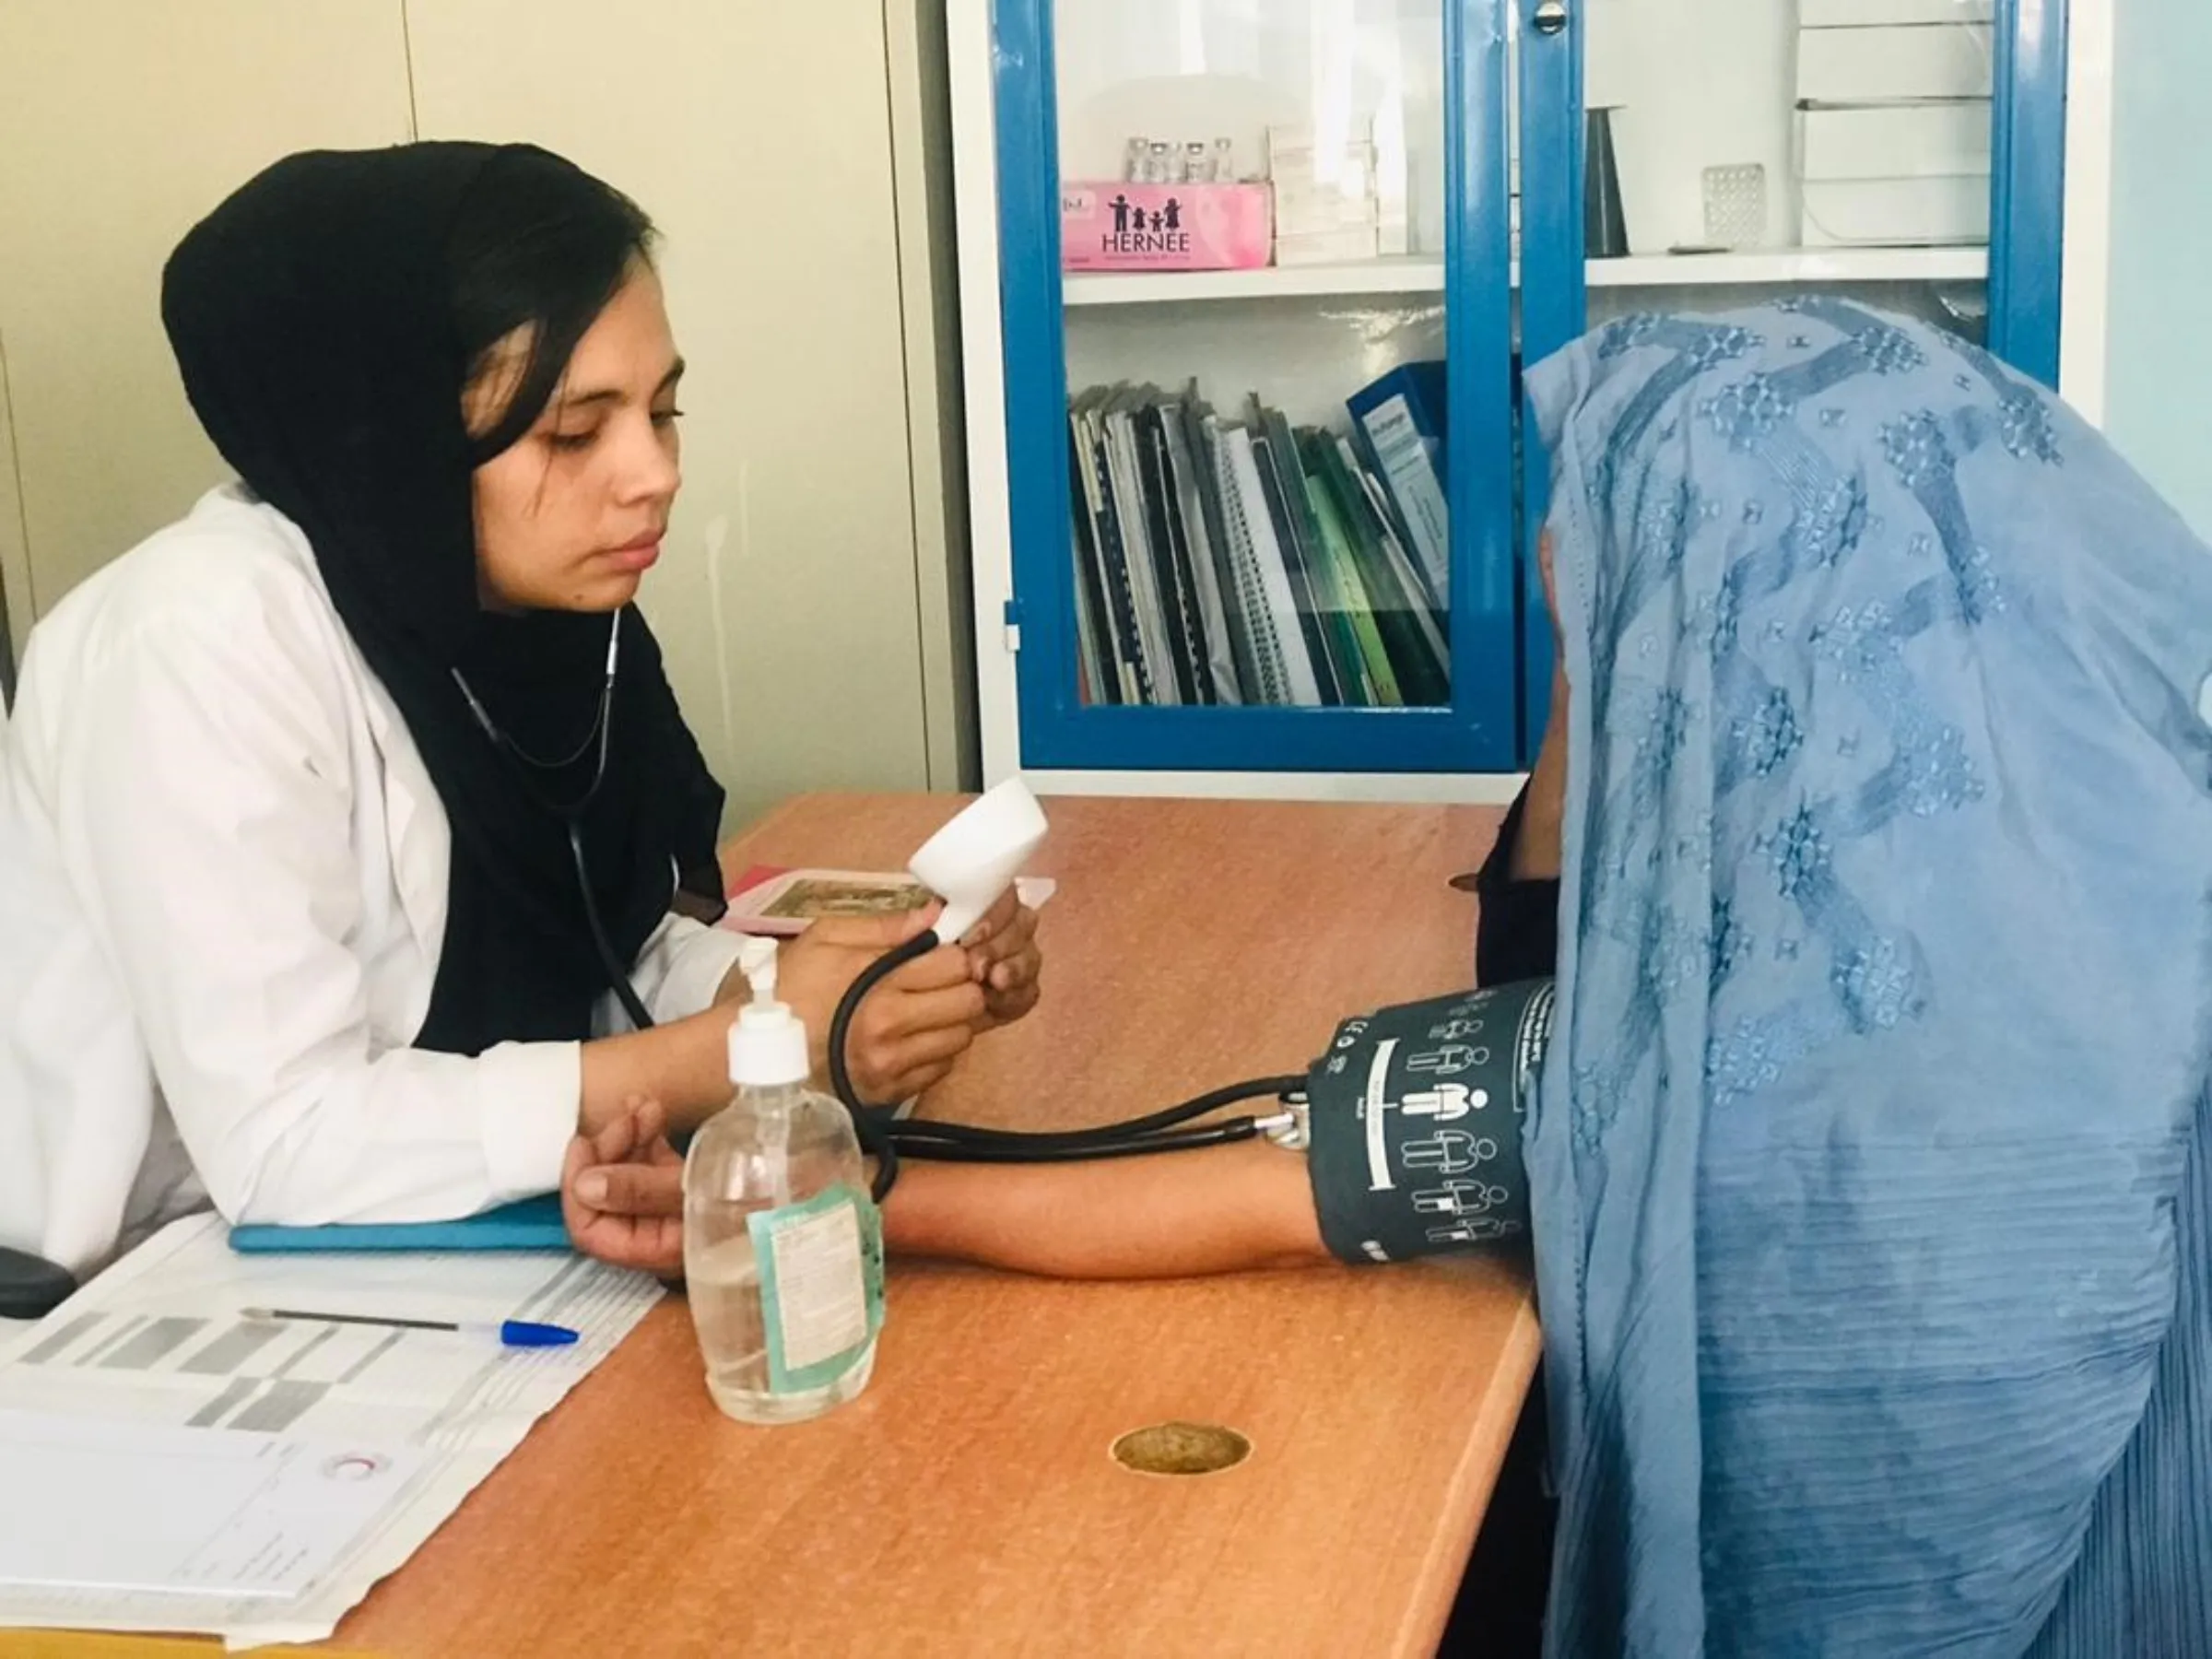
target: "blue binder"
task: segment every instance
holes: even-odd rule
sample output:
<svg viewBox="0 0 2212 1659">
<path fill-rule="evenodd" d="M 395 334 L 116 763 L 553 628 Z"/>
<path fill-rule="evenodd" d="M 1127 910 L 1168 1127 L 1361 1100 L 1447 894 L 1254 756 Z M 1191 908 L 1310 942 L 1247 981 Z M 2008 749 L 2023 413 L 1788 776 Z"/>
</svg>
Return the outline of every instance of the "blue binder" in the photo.
<svg viewBox="0 0 2212 1659">
<path fill-rule="evenodd" d="M 572 1247 L 560 1215 L 559 1195 L 549 1194 L 523 1200 L 463 1219 L 420 1223 L 335 1225 L 313 1227 L 250 1225 L 234 1228 L 229 1236 L 231 1249 L 243 1253 L 521 1251 L 569 1250 Z"/>
<path fill-rule="evenodd" d="M 1447 451 L 1449 401 L 1442 360 L 1403 364 L 1353 394 L 1346 405 L 1353 418 L 1355 439 L 1382 485 L 1400 539 L 1430 590 L 1428 596 L 1434 610 L 1449 611 L 1451 536 L 1446 514 L 1449 472 Z"/>
</svg>

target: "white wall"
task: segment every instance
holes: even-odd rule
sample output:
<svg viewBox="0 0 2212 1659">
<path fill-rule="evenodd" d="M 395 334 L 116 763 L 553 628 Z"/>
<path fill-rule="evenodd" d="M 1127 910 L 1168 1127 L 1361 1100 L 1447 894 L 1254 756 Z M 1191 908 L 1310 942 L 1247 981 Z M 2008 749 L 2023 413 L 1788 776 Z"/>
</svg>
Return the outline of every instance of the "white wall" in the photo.
<svg viewBox="0 0 2212 1659">
<path fill-rule="evenodd" d="M 2117 0 L 2115 54 L 2107 428 L 2115 441 L 2203 534 L 2212 537 L 2212 419 L 2206 398 L 2212 386 L 2212 314 L 2205 303 L 2212 289 L 2212 6 L 2204 0 Z"/>
</svg>

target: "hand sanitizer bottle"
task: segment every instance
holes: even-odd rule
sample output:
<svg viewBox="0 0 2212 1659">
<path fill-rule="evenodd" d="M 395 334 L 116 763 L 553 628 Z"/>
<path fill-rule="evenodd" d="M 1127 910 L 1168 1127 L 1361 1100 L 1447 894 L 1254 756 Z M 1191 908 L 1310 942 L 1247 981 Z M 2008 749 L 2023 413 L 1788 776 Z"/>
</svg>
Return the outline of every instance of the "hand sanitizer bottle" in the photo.
<svg viewBox="0 0 2212 1659">
<path fill-rule="evenodd" d="M 774 1425 L 810 1419 L 858 1395 L 868 1382 L 884 1308 L 881 1228 L 852 1121 L 841 1103 L 807 1087 L 810 1067 L 805 1026 L 774 996 L 777 957 L 772 940 L 748 940 L 741 962 L 754 994 L 731 1029 L 728 1055 L 735 1099 L 694 1135 L 685 1163 L 684 1248 L 688 1297 L 713 1400 L 731 1418 Z"/>
</svg>

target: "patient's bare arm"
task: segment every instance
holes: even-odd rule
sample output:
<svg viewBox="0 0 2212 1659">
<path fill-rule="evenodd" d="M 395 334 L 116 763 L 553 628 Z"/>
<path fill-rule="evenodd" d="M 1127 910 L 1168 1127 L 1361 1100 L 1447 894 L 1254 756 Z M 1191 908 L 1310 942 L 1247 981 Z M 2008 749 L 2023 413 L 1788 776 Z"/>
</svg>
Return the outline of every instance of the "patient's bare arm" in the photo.
<svg viewBox="0 0 2212 1659">
<path fill-rule="evenodd" d="M 887 1244 L 894 1254 L 969 1262 L 1022 1273 L 1087 1280 L 1167 1277 L 1315 1265 L 1330 1260 L 1322 1243 L 1305 1159 L 1260 1141 L 1215 1149 L 1088 1163 L 1030 1165 L 967 1165 L 908 1161 L 884 1208 Z M 563 1182 L 563 1214 L 578 1247 L 602 1259 L 670 1277 L 681 1274 L 681 1162 L 661 1138 L 658 1109 L 641 1106 L 636 1114 L 572 1147 Z"/>
<path fill-rule="evenodd" d="M 908 1163 L 885 1208 L 887 1242 L 893 1253 L 971 1262 L 1019 1272 L 1084 1279 L 1166 1277 L 1309 1265 L 1325 1262 L 1305 1159 L 1256 1140 L 1221 1148 L 1089 1163 L 1008 1166 Z"/>
</svg>

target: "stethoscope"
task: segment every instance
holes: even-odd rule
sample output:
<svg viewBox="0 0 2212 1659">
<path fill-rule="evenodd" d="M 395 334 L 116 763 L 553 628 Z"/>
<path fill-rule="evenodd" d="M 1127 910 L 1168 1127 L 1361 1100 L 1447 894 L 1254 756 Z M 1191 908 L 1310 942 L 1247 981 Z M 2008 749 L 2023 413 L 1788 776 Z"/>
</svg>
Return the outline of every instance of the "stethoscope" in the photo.
<svg viewBox="0 0 2212 1659">
<path fill-rule="evenodd" d="M 611 744 L 611 710 L 618 670 L 622 613 L 618 609 L 610 626 L 603 683 L 594 723 L 576 747 L 566 756 L 549 761 L 532 755 L 497 724 L 457 665 L 450 671 L 478 726 L 499 750 L 512 760 L 526 791 L 542 809 L 563 822 L 589 932 L 611 988 L 637 1030 L 651 1030 L 654 1022 L 637 994 L 606 929 L 591 881 L 582 840 L 582 819 L 598 796 L 606 780 Z M 565 806 L 553 800 L 539 785 L 537 778 L 572 767 L 595 743 L 597 751 L 592 781 L 580 797 Z"/>
<path fill-rule="evenodd" d="M 1258 1077 L 1219 1088 L 1156 1112 L 1112 1124 L 1063 1132 L 1014 1131 L 935 1120 L 900 1117 L 898 1107 L 865 1102 L 850 1074 L 847 1050 L 853 1018 L 869 993 L 897 969 L 939 947 L 943 942 L 932 929 L 890 950 L 861 972 L 841 999 L 830 1030 L 827 1051 L 832 1089 L 850 1112 L 864 1147 L 878 1159 L 874 1193 L 880 1203 L 899 1175 L 900 1156 L 924 1160 L 978 1163 L 1044 1163 L 1098 1160 L 1212 1147 L 1265 1136 L 1286 1148 L 1303 1149 L 1307 1141 L 1308 1074 Z M 1250 1113 L 1200 1125 L 1194 1121 L 1232 1105 L 1273 1096 L 1283 1110 L 1263 1117 Z"/>
<path fill-rule="evenodd" d="M 851 1077 L 847 1055 L 852 1021 L 867 994 L 898 969 L 940 947 L 936 933 L 926 931 L 880 957 L 857 977 L 841 1000 L 828 1035 L 827 1051 L 833 1091 L 850 1113 L 861 1145 L 878 1161 L 873 1194 L 880 1202 L 898 1178 L 901 1159 L 978 1163 L 1041 1163 L 1096 1160 L 1210 1147 L 1265 1136 L 1287 1147 L 1305 1145 L 1308 1076 L 1276 1076 L 1230 1085 L 1156 1112 L 1121 1122 L 1065 1132 L 1025 1132 L 898 1116 L 899 1107 L 866 1103 Z M 537 806 L 564 822 L 589 930 L 610 987 L 638 1030 L 654 1027 L 606 931 L 592 885 L 582 842 L 582 821 L 605 783 L 610 749 L 612 701 L 618 670 L 621 613 L 617 611 L 610 628 L 603 686 L 594 724 L 570 755 L 550 761 L 532 755 L 498 725 L 456 665 L 450 671 L 479 728 L 512 765 Z M 595 744 L 598 751 L 592 782 L 579 799 L 563 806 L 546 794 L 537 779 L 573 765 Z M 1250 1114 L 1193 1126 L 1196 1120 L 1232 1105 L 1273 1096 L 1285 1110 L 1263 1117 Z"/>
</svg>

